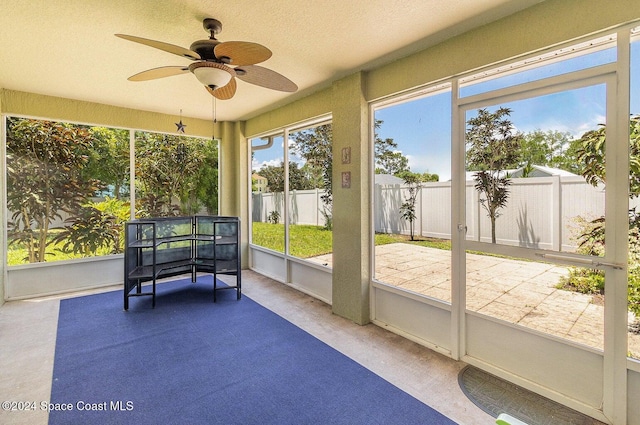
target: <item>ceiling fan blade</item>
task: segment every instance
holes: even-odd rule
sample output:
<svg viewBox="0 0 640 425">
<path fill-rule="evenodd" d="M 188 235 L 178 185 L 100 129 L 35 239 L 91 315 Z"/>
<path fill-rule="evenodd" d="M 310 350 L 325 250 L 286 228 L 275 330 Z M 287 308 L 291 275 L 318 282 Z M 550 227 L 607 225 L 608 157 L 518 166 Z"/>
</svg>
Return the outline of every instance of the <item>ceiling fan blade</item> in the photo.
<svg viewBox="0 0 640 425">
<path fill-rule="evenodd" d="M 225 86 L 215 89 L 210 88 L 205 86 L 205 87 L 209 92 L 210 94 L 218 99 L 223 100 L 227 100 L 232 98 L 236 94 L 237 84 L 235 78 L 231 78 L 231 80 Z"/>
<path fill-rule="evenodd" d="M 202 59 L 199 54 L 188 49 L 175 45 L 168 43 L 158 41 L 124 34 L 114 34 L 118 37 L 131 41 L 146 45 L 151 47 L 194 60 Z"/>
<path fill-rule="evenodd" d="M 268 59 L 272 56 L 272 52 L 267 48 L 257 43 L 237 41 L 230 41 L 228 42 L 223 42 L 215 46 L 214 53 L 218 59 L 225 63 L 237 66 L 250 65 L 262 62 Z"/>
<path fill-rule="evenodd" d="M 255 65 L 248 65 L 236 68 L 235 69 L 237 77 L 243 81 L 263 87 L 275 90 L 287 92 L 294 92 L 298 89 L 297 85 L 287 78 L 280 74 L 270 69 Z"/>
<path fill-rule="evenodd" d="M 189 72 L 189 68 L 180 66 L 166 66 L 164 67 L 154 68 L 136 74 L 128 78 L 129 81 L 146 81 L 161 78 L 177 75 Z"/>
</svg>

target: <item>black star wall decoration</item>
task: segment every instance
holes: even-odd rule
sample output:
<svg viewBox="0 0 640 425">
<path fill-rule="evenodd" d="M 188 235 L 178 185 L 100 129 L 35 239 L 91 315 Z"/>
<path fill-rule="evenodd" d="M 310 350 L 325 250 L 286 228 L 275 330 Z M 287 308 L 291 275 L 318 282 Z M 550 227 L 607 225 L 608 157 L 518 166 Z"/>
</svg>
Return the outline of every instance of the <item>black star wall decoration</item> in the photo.
<svg viewBox="0 0 640 425">
<path fill-rule="evenodd" d="M 184 135 L 185 131 L 186 124 L 183 124 L 182 119 L 182 110 L 180 110 L 180 121 L 177 123 L 174 124 L 177 126 L 177 132 L 182 133 L 183 133 Z"/>
</svg>

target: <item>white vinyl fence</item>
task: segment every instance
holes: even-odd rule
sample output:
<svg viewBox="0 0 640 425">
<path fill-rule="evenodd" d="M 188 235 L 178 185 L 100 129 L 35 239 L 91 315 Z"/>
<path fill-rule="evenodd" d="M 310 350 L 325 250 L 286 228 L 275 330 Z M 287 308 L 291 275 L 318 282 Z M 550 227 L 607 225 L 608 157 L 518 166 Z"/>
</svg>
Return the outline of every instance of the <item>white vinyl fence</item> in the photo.
<svg viewBox="0 0 640 425">
<path fill-rule="evenodd" d="M 578 217 L 590 220 L 604 215 L 605 195 L 603 187 L 592 187 L 581 177 L 567 177 L 553 176 L 549 177 L 515 178 L 511 180 L 509 200 L 507 206 L 499 211 L 496 228 L 496 243 L 534 248 L 568 251 L 574 251 Z M 414 234 L 419 236 L 451 239 L 451 182 L 446 182 L 423 183 L 415 208 L 418 219 L 414 223 Z M 400 217 L 399 209 L 408 194 L 405 185 L 375 185 L 374 201 L 375 211 L 374 217 L 375 231 L 380 233 L 409 234 L 409 223 Z M 325 192 L 317 190 L 294 191 L 290 192 L 290 224 L 301 224 L 324 225 L 323 206 L 320 196 Z M 480 202 L 480 196 L 474 187 L 475 182 L 471 180 L 466 183 L 467 238 L 478 241 L 491 242 L 491 224 L 486 212 Z M 282 222 L 284 214 L 284 193 L 253 193 L 253 221 L 266 222 L 270 212 L 278 211 Z"/>
<path fill-rule="evenodd" d="M 303 224 L 325 226 L 325 219 L 323 215 L 324 207 L 321 197 L 326 191 L 318 189 L 311 190 L 291 191 L 289 196 L 290 202 L 289 212 L 290 220 L 290 224 Z M 280 218 L 281 223 L 284 216 L 284 197 L 282 192 L 275 192 L 271 193 L 252 193 L 252 222 L 268 222 L 269 215 L 274 211 L 278 213 Z"/>
</svg>

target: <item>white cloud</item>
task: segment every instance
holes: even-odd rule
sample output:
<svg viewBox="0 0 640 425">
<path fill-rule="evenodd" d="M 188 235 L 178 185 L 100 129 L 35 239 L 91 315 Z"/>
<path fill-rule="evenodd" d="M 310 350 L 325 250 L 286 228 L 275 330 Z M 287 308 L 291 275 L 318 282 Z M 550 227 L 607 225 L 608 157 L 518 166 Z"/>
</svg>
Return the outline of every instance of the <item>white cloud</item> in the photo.
<svg viewBox="0 0 640 425">
<path fill-rule="evenodd" d="M 259 162 L 254 158 L 252 162 L 252 169 L 253 171 L 257 171 L 262 168 L 266 166 L 279 166 L 282 164 L 283 160 L 282 158 L 263 161 Z"/>
<path fill-rule="evenodd" d="M 436 154 L 432 153 L 427 153 L 420 155 L 408 154 L 406 156 L 409 162 L 409 166 L 412 172 L 421 173 L 427 172 L 433 174 L 438 174 L 440 181 L 446 181 L 450 179 L 451 173 L 451 162 L 450 153 L 446 152 Z"/>
</svg>

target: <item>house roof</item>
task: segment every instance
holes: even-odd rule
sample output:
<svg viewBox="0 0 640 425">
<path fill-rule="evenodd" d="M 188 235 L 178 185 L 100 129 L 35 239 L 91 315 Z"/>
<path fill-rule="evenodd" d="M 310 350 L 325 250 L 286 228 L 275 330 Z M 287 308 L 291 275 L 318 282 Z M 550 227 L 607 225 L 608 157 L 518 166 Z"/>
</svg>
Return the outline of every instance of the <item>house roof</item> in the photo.
<svg viewBox="0 0 640 425">
<path fill-rule="evenodd" d="M 537 165 L 531 165 L 532 169 L 528 175 L 530 177 L 538 177 L 561 176 L 567 177 L 572 176 L 577 176 L 577 175 L 568 171 L 557 168 L 550 167 Z M 521 167 L 509 173 L 514 177 L 522 177 L 523 171 L 525 167 Z"/>
<path fill-rule="evenodd" d="M 556 168 L 544 166 L 535 165 L 531 165 L 532 169 L 526 177 L 543 177 L 560 176 L 562 177 L 577 176 L 577 175 L 568 171 Z M 521 168 L 506 170 L 500 174 L 509 174 L 513 178 L 519 178 L 523 177 L 524 167 L 519 167 Z M 469 181 L 474 179 L 475 171 L 466 171 L 466 180 Z"/>
<path fill-rule="evenodd" d="M 292 79 L 300 89 L 294 93 L 273 91 L 240 81 L 236 96 L 231 100 L 215 102 L 217 119 L 223 121 L 244 120 L 327 87 L 334 81 L 360 70 L 367 70 L 398 59 L 541 2 L 537 0 L 391 0 L 302 2 L 298 0 L 273 0 L 266 2 L 251 0 L 136 0 L 31 0 L 27 1 L 3 1 L 0 20 L 0 88 L 80 100 L 116 106 L 211 120 L 213 113 L 212 98 L 192 75 L 188 74 L 142 82 L 129 82 L 129 76 L 151 68 L 173 65 L 189 65 L 188 59 L 115 37 L 117 32 L 160 41 L 188 48 L 193 41 L 208 38 L 201 21 L 208 16 L 222 21 L 222 32 L 216 36 L 221 41 L 249 41 L 259 43 L 272 50 L 273 56 L 261 64 Z"/>
<path fill-rule="evenodd" d="M 375 174 L 375 184 L 386 185 L 400 184 L 404 184 L 404 180 L 401 178 L 388 174 Z"/>
</svg>

